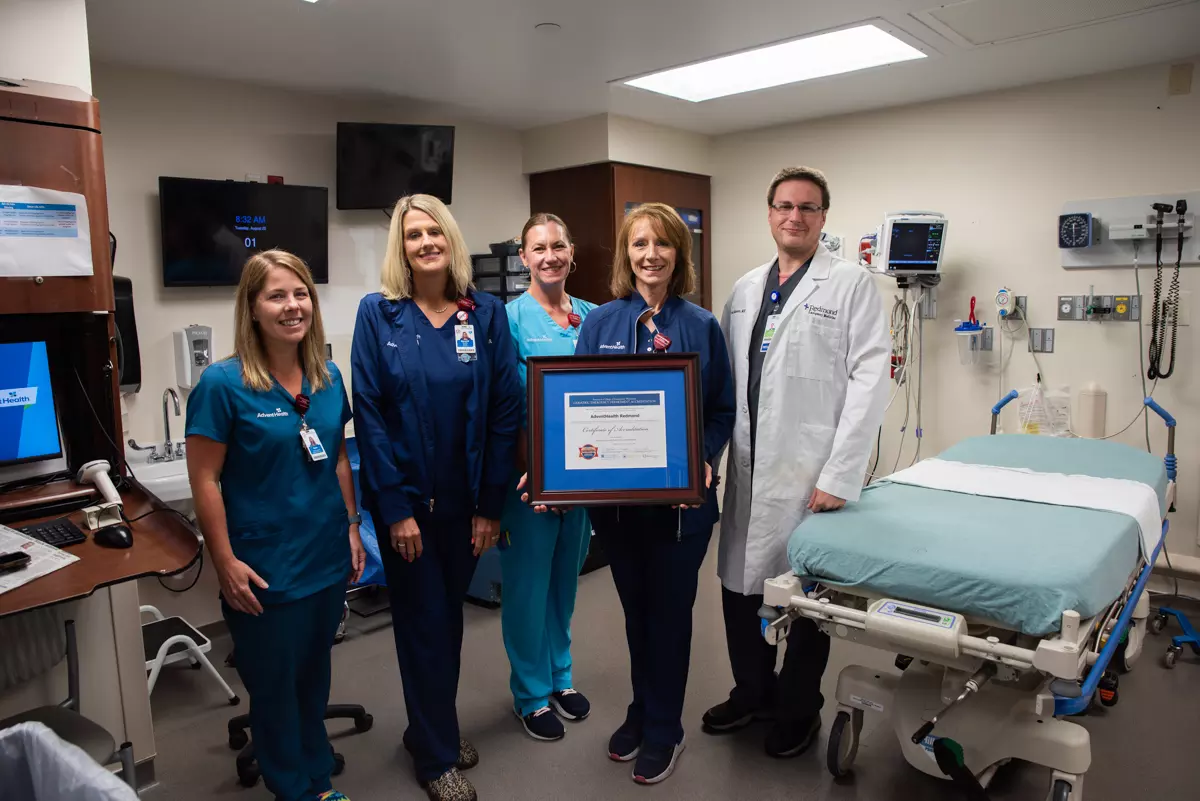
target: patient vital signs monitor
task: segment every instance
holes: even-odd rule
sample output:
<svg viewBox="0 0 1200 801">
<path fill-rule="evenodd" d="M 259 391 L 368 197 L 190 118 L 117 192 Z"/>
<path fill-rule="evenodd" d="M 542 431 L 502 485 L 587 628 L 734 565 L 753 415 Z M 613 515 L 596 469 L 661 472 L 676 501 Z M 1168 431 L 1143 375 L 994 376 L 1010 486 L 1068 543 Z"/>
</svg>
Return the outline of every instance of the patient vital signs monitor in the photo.
<svg viewBox="0 0 1200 801">
<path fill-rule="evenodd" d="M 54 459 L 63 455 L 50 373 L 46 342 L 0 343 L 0 466 L 26 462 Z"/>
<path fill-rule="evenodd" d="M 902 213 L 887 216 L 879 241 L 883 257 L 879 262 L 881 272 L 891 275 L 934 275 L 940 272 L 946 231 L 948 222 L 942 215 L 934 213 Z"/>
</svg>

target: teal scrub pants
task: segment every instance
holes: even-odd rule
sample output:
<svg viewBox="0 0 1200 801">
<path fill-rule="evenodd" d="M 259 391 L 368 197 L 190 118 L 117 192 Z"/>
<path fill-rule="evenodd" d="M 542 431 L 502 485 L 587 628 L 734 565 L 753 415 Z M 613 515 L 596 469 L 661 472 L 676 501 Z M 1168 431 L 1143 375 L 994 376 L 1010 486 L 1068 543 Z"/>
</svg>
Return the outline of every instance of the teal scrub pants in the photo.
<svg viewBox="0 0 1200 801">
<path fill-rule="evenodd" d="M 345 583 L 339 583 L 297 600 L 276 604 L 263 604 L 263 613 L 255 616 L 236 611 L 222 601 L 222 610 L 234 644 L 237 671 L 248 692 L 250 725 L 257 762 L 266 785 L 279 801 L 315 801 L 318 795 L 330 789 L 334 760 L 324 721 L 331 680 L 331 651 L 345 601 Z"/>
<path fill-rule="evenodd" d="M 576 508 L 563 515 L 552 512 L 537 514 L 514 493 L 510 493 L 501 522 L 502 616 L 503 639 L 511 665 L 510 687 L 514 697 L 514 708 L 522 717 L 548 705 L 550 694 L 572 688 L 571 636 L 570 625 L 575 605 L 579 574 L 588 553 L 591 526 L 585 509 Z"/>
</svg>

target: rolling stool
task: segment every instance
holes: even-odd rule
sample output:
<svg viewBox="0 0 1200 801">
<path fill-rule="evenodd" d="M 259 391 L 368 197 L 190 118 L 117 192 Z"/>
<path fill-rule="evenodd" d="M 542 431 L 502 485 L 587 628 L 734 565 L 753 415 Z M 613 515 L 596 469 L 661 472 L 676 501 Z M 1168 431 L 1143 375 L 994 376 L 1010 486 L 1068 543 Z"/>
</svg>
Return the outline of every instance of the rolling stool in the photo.
<svg viewBox="0 0 1200 801">
<path fill-rule="evenodd" d="M 256 761 L 254 744 L 250 739 L 248 732 L 250 725 L 248 713 L 231 718 L 227 724 L 229 749 L 239 751 L 236 759 L 236 767 L 239 783 L 245 787 L 253 787 L 258 781 L 261 775 Z M 365 733 L 373 727 L 373 716 L 365 711 L 364 706 L 349 704 L 332 704 L 327 706 L 324 719 L 353 719 L 356 733 Z M 343 755 L 333 750 L 334 764 L 333 775 L 339 775 L 344 771 L 345 761 Z M 228 666 L 235 666 L 235 657 L 232 651 L 225 661 Z"/>
</svg>

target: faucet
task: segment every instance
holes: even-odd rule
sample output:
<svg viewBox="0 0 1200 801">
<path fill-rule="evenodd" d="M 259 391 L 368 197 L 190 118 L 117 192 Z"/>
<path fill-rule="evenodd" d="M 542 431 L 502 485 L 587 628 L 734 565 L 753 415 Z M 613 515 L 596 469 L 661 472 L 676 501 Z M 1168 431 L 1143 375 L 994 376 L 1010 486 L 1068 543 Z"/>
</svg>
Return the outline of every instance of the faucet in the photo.
<svg viewBox="0 0 1200 801">
<path fill-rule="evenodd" d="M 169 421 L 168 398 L 173 399 L 174 411 L 175 416 L 181 416 L 180 407 L 178 395 L 173 388 L 169 387 L 164 390 L 162 399 L 163 407 L 163 414 L 165 441 L 164 448 L 164 459 L 168 461 L 173 460 L 182 454 L 175 454 L 172 449 L 172 445 Z"/>
</svg>

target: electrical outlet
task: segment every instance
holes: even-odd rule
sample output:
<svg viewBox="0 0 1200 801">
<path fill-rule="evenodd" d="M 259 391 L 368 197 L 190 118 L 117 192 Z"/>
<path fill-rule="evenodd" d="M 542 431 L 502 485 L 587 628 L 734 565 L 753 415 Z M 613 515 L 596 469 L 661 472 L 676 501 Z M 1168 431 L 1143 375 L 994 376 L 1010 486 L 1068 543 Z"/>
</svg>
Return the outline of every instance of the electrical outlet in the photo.
<svg viewBox="0 0 1200 801">
<path fill-rule="evenodd" d="M 1027 310 L 1027 296 L 1015 296 L 1015 307 L 1019 315 L 1019 319 L 1028 321 Z"/>
<path fill-rule="evenodd" d="M 1178 326 L 1190 326 L 1191 290 L 1180 290 L 1179 295 Z M 1165 315 L 1167 328 L 1171 325 L 1172 311 L 1165 300 L 1165 287 L 1160 315 Z M 1152 313 L 1153 309 L 1149 305 L 1153 303 L 1152 298 L 1148 303 L 1148 307 L 1145 313 L 1141 314 L 1142 321 L 1149 326 L 1153 323 Z"/>
<path fill-rule="evenodd" d="M 935 288 L 929 288 L 922 294 L 918 309 L 918 314 L 921 319 L 936 319 L 936 299 Z"/>
<path fill-rule="evenodd" d="M 994 329 L 985 326 L 980 333 L 980 351 L 993 351 L 993 341 Z"/>
<path fill-rule="evenodd" d="M 1029 351 L 1036 353 L 1052 353 L 1054 348 L 1054 328 L 1029 328 Z"/>
</svg>

